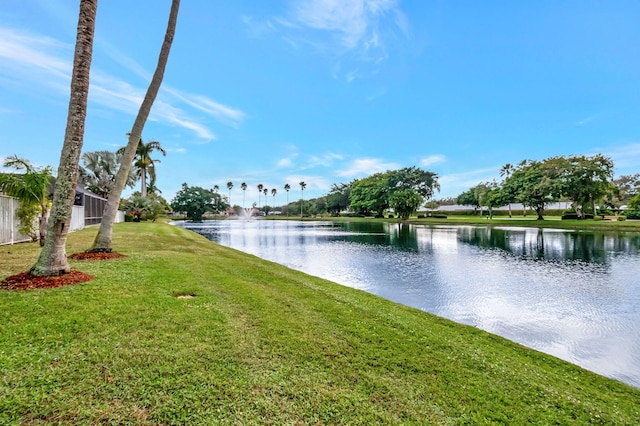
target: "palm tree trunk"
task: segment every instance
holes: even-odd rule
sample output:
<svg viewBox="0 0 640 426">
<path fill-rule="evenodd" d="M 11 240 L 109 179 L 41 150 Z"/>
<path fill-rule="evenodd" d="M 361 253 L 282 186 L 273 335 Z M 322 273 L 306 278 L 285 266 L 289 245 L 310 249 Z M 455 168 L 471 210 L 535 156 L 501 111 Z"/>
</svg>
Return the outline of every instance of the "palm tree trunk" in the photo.
<svg viewBox="0 0 640 426">
<path fill-rule="evenodd" d="M 71 89 L 66 128 L 55 187 L 51 213 L 44 244 L 37 262 L 31 269 L 31 274 L 41 276 L 49 276 L 60 275 L 70 272 L 65 249 L 75 195 L 75 191 L 78 177 L 78 166 L 83 143 L 87 104 L 90 81 L 90 72 L 97 6 L 97 0 L 81 0 L 80 7 L 73 67 L 71 82 Z"/>
<path fill-rule="evenodd" d="M 142 169 L 141 178 L 141 196 L 146 198 L 147 194 L 146 175 L 147 175 L 146 170 L 147 169 Z"/>
<path fill-rule="evenodd" d="M 180 0 L 172 0 L 171 8 L 164 40 L 160 53 L 157 66 L 130 133 L 128 142 L 121 160 L 121 165 L 116 175 L 115 184 L 105 207 L 100 227 L 92 248 L 87 251 L 112 252 L 112 240 L 113 226 L 118 209 L 121 195 L 126 183 L 133 160 L 135 156 L 137 147 L 140 141 L 143 129 L 162 82 L 175 32 Z"/>
</svg>

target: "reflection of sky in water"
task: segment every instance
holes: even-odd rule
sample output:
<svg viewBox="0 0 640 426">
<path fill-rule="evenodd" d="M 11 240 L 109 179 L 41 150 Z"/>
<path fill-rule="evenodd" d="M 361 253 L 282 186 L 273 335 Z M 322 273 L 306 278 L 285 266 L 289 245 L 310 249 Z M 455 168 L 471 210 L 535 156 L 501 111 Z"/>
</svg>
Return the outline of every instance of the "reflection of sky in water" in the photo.
<svg viewBox="0 0 640 426">
<path fill-rule="evenodd" d="M 188 226 L 217 242 L 299 270 L 359 289 L 463 323 L 472 325 L 578 364 L 586 368 L 640 387 L 640 274 L 640 236 L 633 234 L 611 234 L 515 228 L 461 227 L 423 227 L 394 224 L 275 221 L 237 221 L 229 220 Z"/>
</svg>

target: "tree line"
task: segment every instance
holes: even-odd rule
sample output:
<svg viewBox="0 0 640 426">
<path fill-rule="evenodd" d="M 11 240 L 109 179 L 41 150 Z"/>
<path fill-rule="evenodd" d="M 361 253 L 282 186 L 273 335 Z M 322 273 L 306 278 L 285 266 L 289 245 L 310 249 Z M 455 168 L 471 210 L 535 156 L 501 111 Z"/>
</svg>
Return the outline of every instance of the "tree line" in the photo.
<svg viewBox="0 0 640 426">
<path fill-rule="evenodd" d="M 540 161 L 524 160 L 515 166 L 508 163 L 501 168 L 500 173 L 504 178 L 501 182 L 482 182 L 459 195 L 456 200 L 459 205 L 471 205 L 476 208 L 487 207 L 490 218 L 493 208 L 508 205 L 511 217 L 511 203 L 520 203 L 536 212 L 538 219 L 543 219 L 545 207 L 553 202 L 566 201 L 571 203 L 571 212 L 581 220 L 600 211 L 610 210 L 615 211 L 625 204 L 632 210 L 637 209 L 640 202 L 640 175 L 623 175 L 617 179 L 613 178 L 614 164 L 611 159 L 601 154 L 591 156 L 580 155 L 551 157 Z"/>
</svg>

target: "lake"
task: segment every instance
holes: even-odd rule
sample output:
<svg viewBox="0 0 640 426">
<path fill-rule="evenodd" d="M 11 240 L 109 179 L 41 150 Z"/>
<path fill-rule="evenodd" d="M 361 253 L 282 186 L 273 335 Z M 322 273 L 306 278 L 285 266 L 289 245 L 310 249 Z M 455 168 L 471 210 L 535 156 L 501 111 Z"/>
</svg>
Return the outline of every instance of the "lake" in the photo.
<svg viewBox="0 0 640 426">
<path fill-rule="evenodd" d="M 430 226 L 374 222 L 318 222 L 251 220 L 225 220 L 180 224 L 216 242 L 304 272 L 355 288 L 462 323 L 474 326 L 640 388 L 640 233 L 611 233 L 508 227 L 453 226 Z"/>
</svg>

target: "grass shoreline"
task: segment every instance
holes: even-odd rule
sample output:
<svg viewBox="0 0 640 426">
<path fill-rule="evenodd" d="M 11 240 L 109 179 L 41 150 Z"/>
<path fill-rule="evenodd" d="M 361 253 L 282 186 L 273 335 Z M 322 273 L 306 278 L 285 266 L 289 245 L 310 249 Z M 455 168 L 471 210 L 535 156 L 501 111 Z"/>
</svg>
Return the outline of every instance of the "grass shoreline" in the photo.
<svg viewBox="0 0 640 426">
<path fill-rule="evenodd" d="M 221 246 L 183 228 L 163 224 L 127 223 L 115 227 L 114 248 L 129 257 L 110 261 L 70 261 L 73 268 L 96 276 L 92 282 L 55 289 L 18 292 L 0 290 L 0 424 L 75 424 L 82 423 L 175 424 L 633 424 L 640 416 L 640 390 L 469 326 L 462 325 Z M 34 263 L 40 248 L 33 244 L 1 246 L 0 279 L 28 269 Z M 86 229 L 69 235 L 67 253 L 79 252 L 90 245 L 96 229 Z M 183 293 L 197 296 L 191 299 L 178 299 Z"/>
</svg>

